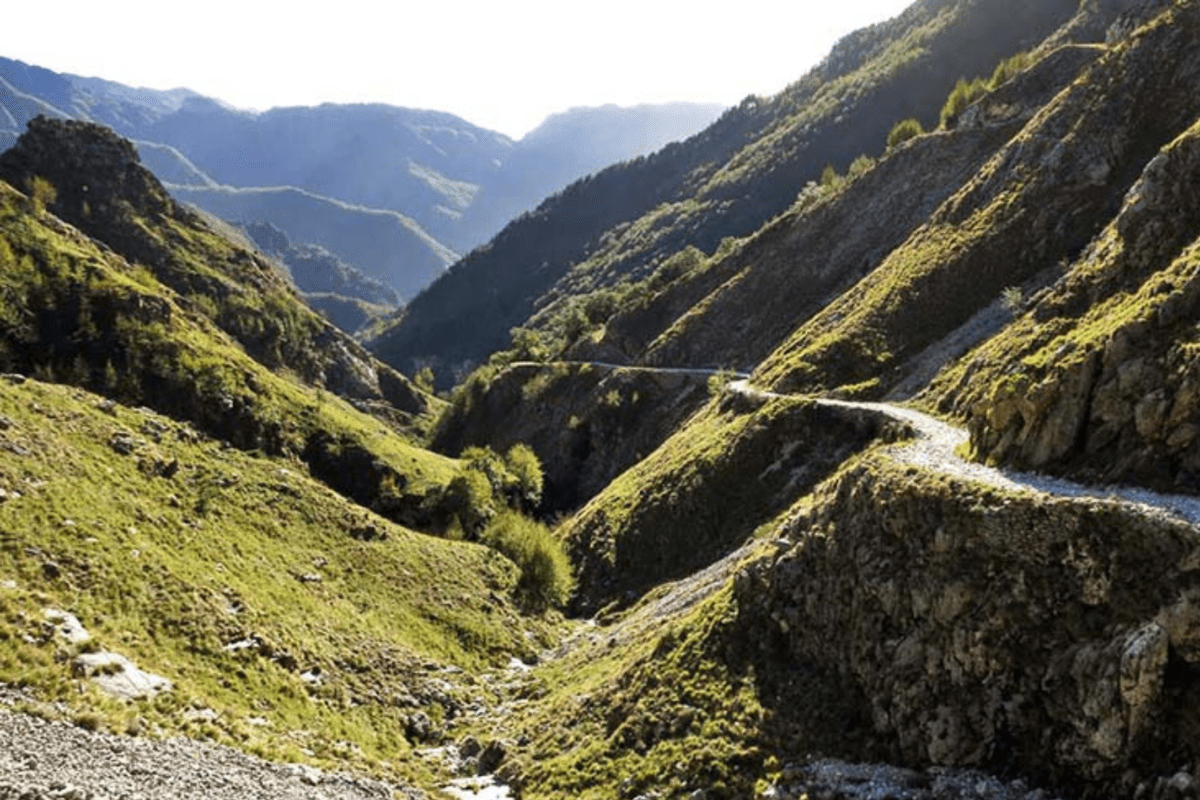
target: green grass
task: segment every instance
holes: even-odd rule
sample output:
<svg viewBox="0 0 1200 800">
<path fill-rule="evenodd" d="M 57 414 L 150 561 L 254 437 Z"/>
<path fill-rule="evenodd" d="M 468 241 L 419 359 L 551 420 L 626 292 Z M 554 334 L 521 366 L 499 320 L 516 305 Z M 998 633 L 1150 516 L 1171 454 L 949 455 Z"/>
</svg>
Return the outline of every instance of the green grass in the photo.
<svg viewBox="0 0 1200 800">
<path fill-rule="evenodd" d="M 16 589 L 0 589 L 0 681 L 31 686 L 43 700 L 66 702 L 69 714 L 96 714 L 95 726 L 122 732 L 132 726 L 209 738 L 276 758 L 310 760 L 428 780 L 404 737 L 406 715 L 416 710 L 400 698 L 417 694 L 432 677 L 428 664 L 449 664 L 472 670 L 532 654 L 551 639 L 552 622 L 522 617 L 511 599 L 519 574 L 509 561 L 483 546 L 441 540 L 407 531 L 367 512 L 309 478 L 300 462 L 247 455 L 208 439 L 184 423 L 124 406 L 101 410 L 102 398 L 77 389 L 29 381 L 19 387 L 0 381 L 0 487 L 22 495 L 0 505 L 0 580 L 15 581 Z M 41 612 L 52 605 L 75 613 L 102 645 L 175 682 L 175 692 L 128 705 L 103 699 L 91 688 L 81 694 L 60 643 L 41 641 Z M 459 685 L 419 708 L 437 719 L 471 691 Z M 122 456 L 109 443 L 122 431 L 137 443 L 134 452 Z M 252 636 L 264 644 L 231 653 L 224 646 Z M 321 684 L 310 687 L 299 674 L 319 667 Z M 179 466 L 170 478 L 154 474 L 173 461 Z M 384 537 L 365 542 L 356 532 L 366 528 Z M 217 712 L 211 721 L 187 712 L 203 708 Z"/>
<path fill-rule="evenodd" d="M 666 621 L 659 627 L 617 647 L 580 642 L 566 657 L 540 666 L 525 693 L 539 700 L 516 710 L 500 729 L 480 728 L 478 736 L 527 736 L 530 742 L 501 771 L 519 781 L 527 796 L 543 798 L 629 798 L 648 791 L 666 792 L 664 796 L 682 797 L 704 787 L 715 797 L 749 797 L 767 762 L 761 727 L 763 716 L 752 669 L 728 663 L 720 648 L 737 613 L 728 587 L 680 618 Z"/>
</svg>

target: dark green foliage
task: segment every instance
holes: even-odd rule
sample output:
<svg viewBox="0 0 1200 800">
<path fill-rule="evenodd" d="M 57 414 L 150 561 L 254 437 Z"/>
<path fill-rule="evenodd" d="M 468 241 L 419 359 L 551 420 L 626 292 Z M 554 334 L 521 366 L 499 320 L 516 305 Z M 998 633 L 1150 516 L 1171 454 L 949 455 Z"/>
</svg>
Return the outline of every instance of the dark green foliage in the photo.
<svg viewBox="0 0 1200 800">
<path fill-rule="evenodd" d="M 544 485 L 544 480 L 542 466 L 537 456 L 531 448 L 524 444 L 516 444 L 509 449 L 505 458 L 507 467 L 512 478 L 512 491 L 522 506 L 529 509 L 536 509 L 541 503 Z"/>
<path fill-rule="evenodd" d="M 535 453 L 526 445 L 518 444 L 511 447 L 504 458 L 488 447 L 468 447 L 461 453 L 459 473 L 448 483 L 442 504 L 448 518 L 457 522 L 460 533 L 468 539 L 477 539 L 496 514 L 504 509 L 533 512 L 541 504 L 543 487 L 542 467 Z"/>
</svg>

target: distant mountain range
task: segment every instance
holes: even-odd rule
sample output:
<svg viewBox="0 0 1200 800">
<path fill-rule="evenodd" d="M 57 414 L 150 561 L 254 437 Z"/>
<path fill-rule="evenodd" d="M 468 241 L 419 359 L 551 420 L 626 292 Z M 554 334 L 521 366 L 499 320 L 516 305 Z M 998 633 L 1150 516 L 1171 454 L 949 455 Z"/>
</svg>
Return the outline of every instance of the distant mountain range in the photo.
<svg viewBox="0 0 1200 800">
<path fill-rule="evenodd" d="M 719 106 L 691 104 L 575 109 L 555 116 L 518 142 L 449 114 L 381 105 L 325 105 L 309 108 L 281 108 L 259 113 L 237 109 L 185 89 L 163 91 L 135 88 L 104 80 L 74 76 L 0 57 L 0 151 L 12 145 L 29 120 L 39 115 L 99 122 L 134 141 L 144 162 L 178 198 L 221 217 L 241 222 L 270 222 L 296 243 L 319 245 L 409 299 L 464 253 L 488 240 L 509 221 L 577 178 L 617 162 L 644 155 L 704 128 L 722 111 Z"/>
</svg>

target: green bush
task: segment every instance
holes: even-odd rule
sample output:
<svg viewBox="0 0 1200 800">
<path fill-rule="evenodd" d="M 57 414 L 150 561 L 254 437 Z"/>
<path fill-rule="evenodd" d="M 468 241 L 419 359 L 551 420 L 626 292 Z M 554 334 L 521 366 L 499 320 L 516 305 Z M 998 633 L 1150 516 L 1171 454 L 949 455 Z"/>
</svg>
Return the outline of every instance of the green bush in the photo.
<svg viewBox="0 0 1200 800">
<path fill-rule="evenodd" d="M 847 174 L 849 178 L 856 178 L 870 170 L 875 164 L 875 160 L 869 156 L 863 154 L 856 158 L 851 164 Z"/>
<path fill-rule="evenodd" d="M 494 517 L 496 510 L 492 488 L 485 474 L 477 470 L 466 468 L 451 480 L 446 488 L 444 498 L 449 515 L 457 521 L 463 535 L 469 539 L 475 539 Z"/>
<path fill-rule="evenodd" d="M 512 511 L 506 511 L 495 517 L 483 536 L 486 544 L 507 557 L 520 569 L 521 575 L 517 585 L 518 598 L 535 610 L 562 607 L 569 599 L 574 586 L 572 567 L 564 546 L 546 526 Z"/>
<path fill-rule="evenodd" d="M 979 77 L 969 82 L 964 79 L 960 78 L 948 98 L 940 114 L 940 124 L 943 129 L 948 129 L 954 126 L 962 112 L 989 92 L 989 83 Z"/>
<path fill-rule="evenodd" d="M 1019 73 L 1029 68 L 1036 60 L 1030 52 L 1022 52 L 1000 62 L 997 66 L 988 84 L 989 89 L 994 89 L 1005 83 Z"/>
<path fill-rule="evenodd" d="M 544 477 L 541 463 L 534 451 L 525 444 L 519 443 L 512 446 L 506 454 L 505 461 L 511 481 L 511 490 L 522 507 L 531 510 L 540 505 L 544 486 Z"/>
<path fill-rule="evenodd" d="M 838 173 L 832 164 L 827 164 L 823 171 L 820 180 L 820 185 L 827 189 L 833 190 L 838 188 L 841 184 L 843 179 Z"/>
<path fill-rule="evenodd" d="M 921 135 L 925 132 L 921 123 L 915 118 L 908 118 L 897 123 L 892 129 L 887 138 L 887 149 L 890 150 L 916 137 Z"/>
</svg>

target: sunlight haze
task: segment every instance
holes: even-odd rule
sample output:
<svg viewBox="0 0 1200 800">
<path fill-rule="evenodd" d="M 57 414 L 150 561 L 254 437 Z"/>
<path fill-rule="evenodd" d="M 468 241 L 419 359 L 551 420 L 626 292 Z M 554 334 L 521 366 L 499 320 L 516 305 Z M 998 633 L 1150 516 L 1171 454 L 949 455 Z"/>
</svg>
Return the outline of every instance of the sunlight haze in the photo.
<svg viewBox="0 0 1200 800">
<path fill-rule="evenodd" d="M 261 110 L 277 106 L 372 102 L 445 111 L 518 138 L 551 114 L 577 106 L 692 101 L 733 105 L 748 94 L 774 95 L 822 58 L 839 37 L 855 29 L 897 15 L 911 0 L 842 0 L 836 3 L 745 0 L 735 6 L 663 0 L 618 0 L 590 5 L 530 0 L 506 2 L 410 3 L 384 4 L 356 0 L 319 4 L 216 0 L 202 4 L 164 4 L 155 0 L 67 0 L 57 3 L 18 3 L 7 9 L 0 37 L 0 55 L 54 70 L 158 89 L 185 87 L 242 108 Z"/>
</svg>

